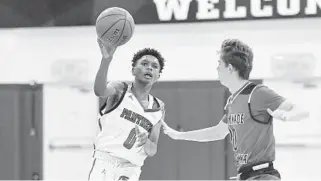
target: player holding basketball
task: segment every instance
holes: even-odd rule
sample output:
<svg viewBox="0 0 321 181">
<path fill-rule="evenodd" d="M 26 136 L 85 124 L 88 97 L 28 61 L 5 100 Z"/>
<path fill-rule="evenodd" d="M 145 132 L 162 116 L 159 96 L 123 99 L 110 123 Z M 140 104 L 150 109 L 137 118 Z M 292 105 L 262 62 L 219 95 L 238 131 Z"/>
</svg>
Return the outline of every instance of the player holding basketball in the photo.
<svg viewBox="0 0 321 181">
<path fill-rule="evenodd" d="M 249 81 L 249 76 L 252 69 L 253 54 L 251 48 L 247 45 L 240 41 L 235 39 L 224 40 L 221 46 L 219 64 L 217 68 L 219 79 L 222 85 L 226 86 L 232 94 L 228 99 L 225 108 L 225 114 L 220 122 L 215 126 L 203 129 L 185 132 L 179 132 L 170 128 L 163 121 L 164 132 L 174 139 L 204 142 L 219 140 L 224 139 L 229 132 L 235 157 L 239 180 L 279 180 L 280 176 L 279 172 L 273 168 L 273 162 L 275 159 L 275 141 L 273 133 L 273 118 L 285 121 L 295 121 L 308 116 L 308 113 L 303 111 L 267 87 L 262 85 L 257 85 Z"/>
<path fill-rule="evenodd" d="M 161 121 L 164 117 L 164 102 L 149 94 L 153 85 L 159 78 L 164 66 L 164 59 L 160 53 L 153 49 L 146 48 L 137 52 L 132 59 L 132 73 L 135 78 L 133 82 L 129 83 L 113 81 L 108 82 L 108 70 L 116 48 L 105 45 L 102 41 L 98 40 L 103 58 L 96 76 L 94 87 L 95 94 L 105 102 L 100 109 L 100 115 L 98 123 L 100 131 L 95 140 L 94 147 L 94 159 L 92 168 L 89 175 L 89 180 L 139 180 L 142 165 L 147 157 L 155 155 L 161 126 Z"/>
</svg>

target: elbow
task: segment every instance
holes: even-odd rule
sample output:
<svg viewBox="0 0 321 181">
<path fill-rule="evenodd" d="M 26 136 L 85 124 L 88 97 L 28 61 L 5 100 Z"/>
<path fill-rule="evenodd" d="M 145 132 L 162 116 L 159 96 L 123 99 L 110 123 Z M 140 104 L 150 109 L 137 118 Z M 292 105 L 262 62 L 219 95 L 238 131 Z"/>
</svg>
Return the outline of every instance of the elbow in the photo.
<svg viewBox="0 0 321 181">
<path fill-rule="evenodd" d="M 102 81 L 95 80 L 93 90 L 94 88 L 94 94 L 99 97 L 105 96 L 104 95 L 105 91 L 106 93 L 107 85 L 106 87 L 105 83 L 101 83 Z"/>
<path fill-rule="evenodd" d="M 96 86 L 94 88 L 94 94 L 98 97 L 103 97 L 106 95 L 104 95 L 106 91 L 105 88 L 100 87 Z"/>
<path fill-rule="evenodd" d="M 102 94 L 100 90 L 95 88 L 94 89 L 94 94 L 98 97 L 100 97 Z"/>
</svg>

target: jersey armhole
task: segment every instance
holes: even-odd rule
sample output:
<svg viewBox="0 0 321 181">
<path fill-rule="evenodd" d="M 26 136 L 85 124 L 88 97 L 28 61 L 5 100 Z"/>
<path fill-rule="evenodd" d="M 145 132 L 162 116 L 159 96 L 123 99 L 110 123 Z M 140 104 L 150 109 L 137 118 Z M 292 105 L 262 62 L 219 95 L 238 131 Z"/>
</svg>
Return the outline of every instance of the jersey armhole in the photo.
<svg viewBox="0 0 321 181">
<path fill-rule="evenodd" d="M 161 109 L 161 105 L 156 97 L 153 96 L 154 102 L 152 106 L 152 109 Z M 156 108 L 154 108 L 154 105 L 156 105 Z"/>
<path fill-rule="evenodd" d="M 101 116 L 109 113 L 114 110 L 119 106 L 123 99 L 126 93 L 128 88 L 128 84 L 124 82 L 123 81 L 124 87 L 123 91 L 120 97 L 117 102 L 111 109 L 107 110 L 104 111 L 105 107 L 106 109 L 108 98 L 107 99 L 103 105 L 101 107 L 99 111 L 99 112 Z"/>
<path fill-rule="evenodd" d="M 263 124 L 271 124 L 273 119 L 272 120 L 272 116 L 270 114 L 268 120 L 267 122 L 258 120 L 259 119 L 254 118 L 254 117 L 251 110 L 251 98 L 254 91 L 259 87 L 261 87 L 261 85 L 255 85 L 252 90 L 249 96 L 248 103 L 248 107 L 251 118 L 256 122 Z"/>
</svg>

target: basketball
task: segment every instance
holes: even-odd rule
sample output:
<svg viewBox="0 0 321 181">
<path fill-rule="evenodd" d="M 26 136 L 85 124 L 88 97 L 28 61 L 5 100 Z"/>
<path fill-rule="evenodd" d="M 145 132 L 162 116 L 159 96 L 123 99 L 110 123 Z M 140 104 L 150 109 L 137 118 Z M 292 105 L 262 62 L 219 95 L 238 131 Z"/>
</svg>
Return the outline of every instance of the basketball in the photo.
<svg viewBox="0 0 321 181">
<path fill-rule="evenodd" d="M 135 27 L 135 23 L 133 18 L 129 12 L 122 8 L 117 7 L 113 7 L 107 9 L 102 12 L 101 12 L 96 21 L 96 32 L 98 36 L 103 42 L 113 46 L 119 46 L 123 45 L 128 42 L 131 38 L 134 32 Z"/>
</svg>

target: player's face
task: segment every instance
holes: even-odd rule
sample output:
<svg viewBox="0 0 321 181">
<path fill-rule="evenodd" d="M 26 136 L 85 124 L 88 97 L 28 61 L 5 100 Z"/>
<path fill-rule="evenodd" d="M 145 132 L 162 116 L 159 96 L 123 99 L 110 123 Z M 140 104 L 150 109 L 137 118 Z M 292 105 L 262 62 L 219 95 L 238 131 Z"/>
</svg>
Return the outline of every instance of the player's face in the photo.
<svg viewBox="0 0 321 181">
<path fill-rule="evenodd" d="M 137 61 L 136 65 L 133 69 L 133 74 L 137 80 L 138 80 L 145 83 L 152 83 L 156 82 L 159 78 L 160 74 L 160 66 L 159 62 L 157 58 L 151 55 L 145 55 Z"/>
</svg>

